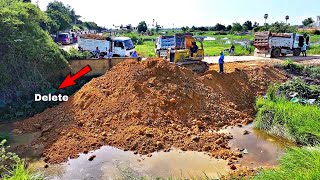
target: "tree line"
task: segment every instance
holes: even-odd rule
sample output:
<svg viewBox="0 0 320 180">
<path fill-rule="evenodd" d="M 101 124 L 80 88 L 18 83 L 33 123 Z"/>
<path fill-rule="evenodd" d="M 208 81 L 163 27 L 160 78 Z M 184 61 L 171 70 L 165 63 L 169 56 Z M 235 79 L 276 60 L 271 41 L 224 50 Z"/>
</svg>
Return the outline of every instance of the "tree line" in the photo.
<svg viewBox="0 0 320 180">
<path fill-rule="evenodd" d="M 76 14 L 75 10 L 71 7 L 67 5 L 64 5 L 62 2 L 58 1 L 53 1 L 48 4 L 45 13 L 47 17 L 46 20 L 41 23 L 41 27 L 45 30 L 46 30 L 52 34 L 58 33 L 60 31 L 64 31 L 69 29 L 78 30 L 83 30 L 87 29 L 100 31 L 104 28 L 99 26 L 94 22 L 88 21 L 84 21 L 80 20 L 81 16 Z"/>
</svg>

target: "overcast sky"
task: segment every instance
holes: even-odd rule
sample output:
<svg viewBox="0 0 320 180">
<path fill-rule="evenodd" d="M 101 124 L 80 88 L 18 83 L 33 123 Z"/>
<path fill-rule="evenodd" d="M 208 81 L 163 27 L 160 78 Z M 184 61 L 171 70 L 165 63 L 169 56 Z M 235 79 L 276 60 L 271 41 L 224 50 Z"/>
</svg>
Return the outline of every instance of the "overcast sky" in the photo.
<svg viewBox="0 0 320 180">
<path fill-rule="evenodd" d="M 214 26 L 217 22 L 227 25 L 233 22 L 238 22 L 242 23 L 247 20 L 256 21 L 261 24 L 265 23 L 263 17 L 265 13 L 269 13 L 269 18 L 266 22 L 271 23 L 277 21 L 285 21 L 285 16 L 289 14 L 290 18 L 289 23 L 300 25 L 304 18 L 311 17 L 315 20 L 317 15 L 320 15 L 320 0 L 240 0 L 153 0 L 117 0 L 113 1 L 107 0 L 62 0 L 63 3 L 69 5 L 74 8 L 77 14 L 81 15 L 83 20 L 88 21 L 94 21 L 99 25 L 107 28 L 111 28 L 113 24 L 120 25 L 131 24 L 135 27 L 140 21 L 145 20 L 151 27 L 153 18 L 161 26 L 173 28 L 173 23 L 175 27 L 188 26 Z M 39 5 L 42 10 L 45 10 L 48 3 L 54 0 L 39 0 Z M 34 4 L 36 0 L 31 0 Z"/>
</svg>

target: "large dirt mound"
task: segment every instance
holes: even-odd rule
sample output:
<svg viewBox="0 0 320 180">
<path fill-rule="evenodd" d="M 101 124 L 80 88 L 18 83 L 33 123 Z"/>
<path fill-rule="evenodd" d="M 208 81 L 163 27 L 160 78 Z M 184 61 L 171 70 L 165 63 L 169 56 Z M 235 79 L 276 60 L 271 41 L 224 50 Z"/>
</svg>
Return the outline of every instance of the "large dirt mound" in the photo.
<svg viewBox="0 0 320 180">
<path fill-rule="evenodd" d="M 230 151 L 227 142 L 231 137 L 225 134 L 214 132 L 225 126 L 239 124 L 245 124 L 251 121 L 250 113 L 238 111 L 237 100 L 233 101 L 233 96 L 227 96 L 216 87 L 223 86 L 228 87 L 228 83 L 217 81 L 215 86 L 211 78 L 221 76 L 213 74 L 200 77 L 188 69 L 180 68 L 163 60 L 147 60 L 142 62 L 130 61 L 119 64 L 103 76 L 92 80 L 74 95 L 69 101 L 17 124 L 17 128 L 25 131 L 41 131 L 41 136 L 33 143 L 44 144 L 45 148 L 43 154 L 46 162 L 55 163 L 65 161 L 68 157 L 75 158 L 80 153 L 99 148 L 103 145 L 109 145 L 143 154 L 147 154 L 159 150 L 167 150 L 173 146 L 185 150 L 206 151 L 217 157 L 235 159 L 235 154 Z M 243 81 L 250 92 L 254 91 L 248 82 Z"/>
</svg>

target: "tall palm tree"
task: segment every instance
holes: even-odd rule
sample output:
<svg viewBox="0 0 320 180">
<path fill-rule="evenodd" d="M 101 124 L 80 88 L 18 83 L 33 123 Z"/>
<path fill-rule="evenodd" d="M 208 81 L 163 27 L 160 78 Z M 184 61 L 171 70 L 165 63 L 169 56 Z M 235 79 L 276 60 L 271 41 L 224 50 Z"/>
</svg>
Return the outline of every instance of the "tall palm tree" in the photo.
<svg viewBox="0 0 320 180">
<path fill-rule="evenodd" d="M 286 21 L 286 25 L 288 20 L 289 20 L 289 16 L 287 16 L 289 15 L 285 16 Z"/>
<path fill-rule="evenodd" d="M 265 23 L 266 25 L 266 21 L 268 18 L 268 14 L 266 14 L 264 15 Z"/>
</svg>

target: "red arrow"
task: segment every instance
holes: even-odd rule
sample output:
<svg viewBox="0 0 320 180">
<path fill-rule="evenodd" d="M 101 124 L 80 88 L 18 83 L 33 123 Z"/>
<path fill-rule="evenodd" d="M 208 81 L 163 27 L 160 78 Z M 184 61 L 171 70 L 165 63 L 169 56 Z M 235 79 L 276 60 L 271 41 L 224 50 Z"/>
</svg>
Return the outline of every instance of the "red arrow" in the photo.
<svg viewBox="0 0 320 180">
<path fill-rule="evenodd" d="M 70 72 L 61 84 L 58 89 L 62 89 L 67 87 L 72 86 L 76 84 L 74 81 L 78 79 L 88 73 L 92 70 L 90 66 L 88 65 L 86 66 L 79 71 L 74 75 L 71 78 L 71 74 Z"/>
</svg>

